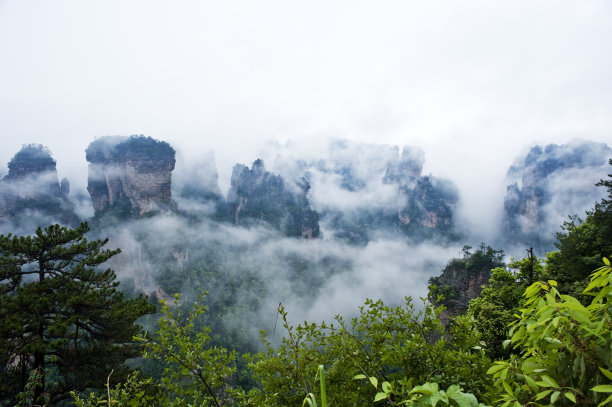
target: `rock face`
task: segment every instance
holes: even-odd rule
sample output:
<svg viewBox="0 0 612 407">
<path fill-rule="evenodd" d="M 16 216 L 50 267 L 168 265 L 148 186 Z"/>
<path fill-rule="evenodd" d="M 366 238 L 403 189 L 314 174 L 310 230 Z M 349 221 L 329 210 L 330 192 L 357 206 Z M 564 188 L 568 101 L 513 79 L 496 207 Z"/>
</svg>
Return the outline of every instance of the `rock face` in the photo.
<svg viewBox="0 0 612 407">
<path fill-rule="evenodd" d="M 115 215 L 127 217 L 139 217 L 155 210 L 171 208 L 173 204 L 171 190 L 171 182 L 172 174 L 175 164 L 175 151 L 168 143 L 143 136 L 132 136 L 130 137 L 100 137 L 90 144 L 86 151 L 86 158 L 89 163 L 88 190 L 92 199 L 95 213 L 99 215 L 106 211 L 111 211 Z"/>
<path fill-rule="evenodd" d="M 458 194 L 453 184 L 449 181 L 422 175 L 422 168 L 424 161 L 424 156 L 422 150 L 408 147 L 404 147 L 400 158 L 397 162 L 393 161 L 388 164 L 383 182 L 397 184 L 405 200 L 398 210 L 398 222 L 402 230 L 409 235 L 414 234 L 429 238 L 434 232 L 450 232 L 453 225 L 453 209 L 458 200 Z"/>
<path fill-rule="evenodd" d="M 78 218 L 74 211 L 74 207 L 68 199 L 70 187 L 67 178 L 58 183 L 56 163 L 48 149 L 42 145 L 30 144 L 23 147 L 8 163 L 9 171 L 0 183 L 0 221 L 10 223 L 14 226 L 29 229 L 41 225 L 46 225 L 52 223 L 59 223 L 69 226 L 75 226 L 78 222 Z"/>
<path fill-rule="evenodd" d="M 612 156 L 612 150 L 604 144 L 591 142 L 576 142 L 566 145 L 551 144 L 544 147 L 538 146 L 531 148 L 528 154 L 515 162 L 508 172 L 509 183 L 504 203 L 503 231 L 509 241 L 501 243 L 511 246 L 533 247 L 540 254 L 554 249 L 554 237 L 563 221 L 571 214 L 583 215 L 585 211 L 593 207 L 594 203 L 601 198 L 601 192 L 594 187 L 595 183 L 606 174 L 608 157 Z"/>
<path fill-rule="evenodd" d="M 482 243 L 480 248 L 473 253 L 468 250 L 472 248 L 466 245 L 463 250 L 463 257 L 451 260 L 444 269 L 441 275 L 430 279 L 430 292 L 429 297 L 432 303 L 447 307 L 440 316 L 441 321 L 445 326 L 451 317 L 466 313 L 470 300 L 479 296 L 483 286 L 488 285 L 492 268 L 503 266 L 503 251 L 494 250 L 490 246 L 486 247 Z M 437 301 L 438 294 L 443 296 L 443 301 Z"/>
<path fill-rule="evenodd" d="M 344 200 L 339 207 L 329 206 L 320 212 L 327 229 L 333 230 L 336 238 L 359 244 L 365 244 L 379 234 L 399 232 L 416 241 L 427 239 L 454 239 L 456 234 L 454 226 L 453 212 L 458 199 L 458 194 L 453 184 L 449 181 L 422 174 L 425 153 L 419 148 L 405 147 L 400 151 L 399 147 L 377 146 L 354 146 L 349 143 L 336 143 L 331 153 L 332 161 L 316 164 L 316 171 L 324 173 L 327 178 L 337 177 L 340 191 L 328 191 L 329 196 L 345 196 L 356 201 L 367 197 L 362 202 L 348 205 L 348 210 Z"/>
<path fill-rule="evenodd" d="M 287 189 L 282 177 L 266 171 L 263 161 L 258 159 L 253 164 L 251 169 L 241 164 L 236 164 L 232 170 L 231 186 L 227 199 L 227 213 L 230 220 L 235 224 L 248 224 L 254 221 L 261 221 L 282 231 L 289 236 L 301 236 L 308 239 L 317 238 L 320 233 L 317 212 L 310 208 L 307 196 L 309 188 L 308 182 L 303 182 L 300 193 L 296 194 Z"/>
</svg>

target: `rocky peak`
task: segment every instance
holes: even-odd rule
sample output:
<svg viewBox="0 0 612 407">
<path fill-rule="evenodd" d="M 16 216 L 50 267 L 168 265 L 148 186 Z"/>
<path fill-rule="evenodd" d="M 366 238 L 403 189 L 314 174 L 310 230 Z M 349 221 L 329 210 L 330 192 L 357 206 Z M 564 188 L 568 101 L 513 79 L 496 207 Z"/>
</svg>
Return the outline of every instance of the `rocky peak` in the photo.
<svg viewBox="0 0 612 407">
<path fill-rule="evenodd" d="M 57 179 L 56 168 L 56 161 L 52 158 L 51 153 L 48 148 L 38 144 L 23 145 L 21 150 L 14 156 L 8 164 L 9 172 L 3 179 L 7 181 L 20 181 L 30 177 L 36 177 L 48 173 L 53 173 Z"/>
<path fill-rule="evenodd" d="M 60 183 L 57 175 L 56 162 L 53 158 L 49 149 L 39 144 L 24 145 L 8 164 L 9 172 L 0 183 L 0 220 L 8 221 L 17 226 L 21 225 L 27 228 L 41 224 L 56 222 L 68 225 L 75 225 L 78 221 L 73 206 L 67 198 L 70 189 L 68 180 L 64 178 Z"/>
<path fill-rule="evenodd" d="M 527 247 L 534 247 L 539 254 L 554 249 L 552 237 L 569 214 L 580 214 L 589 209 L 600 197 L 600 191 L 592 187 L 607 170 L 607 160 L 612 154 L 612 150 L 606 144 L 583 141 L 576 141 L 565 145 L 533 146 L 526 155 L 517 159 L 508 172 L 508 185 L 504 202 L 504 212 L 503 229 L 508 241 L 503 243 L 512 246 L 521 245 Z"/>
<path fill-rule="evenodd" d="M 253 222 L 261 222 L 279 229 L 289 236 L 302 236 L 308 239 L 318 237 L 319 233 L 318 213 L 310 208 L 307 196 L 309 186 L 307 182 L 299 184 L 303 186 L 301 193 L 295 194 L 287 188 L 282 177 L 266 170 L 263 160 L 257 159 L 250 168 L 241 164 L 236 164 L 232 169 L 231 186 L 227 199 L 227 211 L 229 219 L 235 224 L 249 224 Z"/>
<path fill-rule="evenodd" d="M 410 181 L 421 177 L 424 161 L 424 153 L 422 149 L 411 147 L 404 147 L 400 156 L 398 147 L 395 147 L 396 154 L 387 164 L 386 172 L 384 177 L 384 181 L 390 183 L 394 182 L 404 184 Z"/>
<path fill-rule="evenodd" d="M 171 191 L 171 178 L 175 163 L 175 151 L 167 142 L 159 141 L 150 137 L 136 136 L 128 137 L 115 136 L 111 137 L 100 137 L 90 144 L 86 151 L 86 158 L 89 163 L 88 190 L 91 196 L 96 215 L 108 210 L 117 215 L 124 216 L 138 217 L 155 210 L 173 206 Z"/>
</svg>

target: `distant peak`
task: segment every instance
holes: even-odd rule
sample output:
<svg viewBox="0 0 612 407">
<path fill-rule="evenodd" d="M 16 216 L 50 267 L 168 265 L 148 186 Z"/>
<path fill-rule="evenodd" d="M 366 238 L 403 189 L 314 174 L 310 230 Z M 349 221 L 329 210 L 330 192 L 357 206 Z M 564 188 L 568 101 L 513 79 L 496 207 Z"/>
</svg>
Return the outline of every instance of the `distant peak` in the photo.
<svg viewBox="0 0 612 407">
<path fill-rule="evenodd" d="M 16 153 L 8 164 L 9 172 L 5 179 L 10 180 L 19 180 L 29 176 L 37 175 L 48 172 L 56 172 L 56 162 L 48 148 L 39 144 L 25 144 L 18 153 Z"/>
</svg>

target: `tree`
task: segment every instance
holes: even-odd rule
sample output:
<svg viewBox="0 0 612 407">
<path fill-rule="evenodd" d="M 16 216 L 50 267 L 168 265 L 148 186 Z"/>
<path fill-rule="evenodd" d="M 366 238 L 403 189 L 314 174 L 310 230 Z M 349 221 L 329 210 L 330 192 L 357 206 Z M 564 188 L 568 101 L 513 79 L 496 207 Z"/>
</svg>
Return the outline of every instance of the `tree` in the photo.
<svg viewBox="0 0 612 407">
<path fill-rule="evenodd" d="M 520 260 L 513 261 L 508 265 L 509 269 L 502 267 L 494 268 L 487 286 L 483 288 L 479 296 L 471 301 L 467 313 L 474 318 L 474 325 L 481 334 L 481 340 L 486 343 L 487 354 L 493 359 L 510 356 L 511 350 L 502 346 L 503 341 L 507 338 L 510 323 L 514 321 L 516 315 L 524 303 L 523 292 L 529 286 L 532 279 L 542 277 L 543 267 L 538 258 L 529 256 Z"/>
<path fill-rule="evenodd" d="M 34 402 L 46 401 L 53 402 L 67 398 L 69 391 L 102 386 L 109 373 L 114 370 L 116 377 L 124 377 L 128 369 L 122 362 L 140 353 L 132 337 L 142 331 L 135 323 L 137 318 L 154 310 L 145 297 L 126 299 L 117 289 L 118 283 L 112 269 L 98 270 L 98 266 L 121 251 L 102 248 L 109 239 L 89 241 L 83 236 L 90 230 L 86 222 L 74 229 L 53 225 L 43 229 L 39 227 L 33 236 L 0 236 L 0 401 L 14 402 L 14 395 L 23 391 L 31 372 L 36 371 L 39 382 L 34 391 Z"/>
<path fill-rule="evenodd" d="M 501 405 L 592 405 L 605 406 L 612 402 L 612 361 L 610 357 L 612 346 L 612 268 L 608 259 L 604 258 L 605 265 L 594 271 L 584 293 L 592 298 L 589 306 L 584 306 L 574 297 L 560 293 L 554 280 L 536 282 L 525 290 L 525 303 L 518 320 L 513 325 L 507 342 L 520 352 L 520 356 L 512 355 L 509 360 L 495 362 L 488 372 L 495 377 Z"/>
<path fill-rule="evenodd" d="M 317 324 L 305 322 L 294 327 L 289 322 L 284 307 L 279 304 L 279 311 L 286 334 L 278 347 L 273 346 L 264 336 L 265 350 L 249 358 L 254 378 L 261 384 L 249 392 L 249 405 L 260 406 L 280 406 L 301 405 L 306 394 L 317 392 L 316 377 L 319 365 L 324 365 L 327 396 L 330 405 L 358 406 L 381 405 L 373 401 L 381 387 L 371 385 L 385 382 L 390 394 L 384 394 L 388 405 L 397 405 L 405 389 L 412 390 L 412 385 L 434 381 L 444 388 L 457 383 L 478 397 L 483 397 L 491 383 L 485 372 L 491 362 L 477 346 L 479 337 L 470 320 L 464 317 L 458 318 L 452 326 L 445 330 L 438 319 L 440 310 L 427 303 L 419 312 L 409 297 L 404 304 L 397 306 L 387 306 L 380 300 L 366 300 L 358 316 L 348 321 L 337 315 L 333 324 Z"/>
<path fill-rule="evenodd" d="M 238 398 L 242 397 L 242 392 L 232 387 L 230 382 L 235 370 L 235 352 L 211 344 L 210 328 L 206 327 L 200 330 L 195 328 L 197 320 L 208 308 L 196 302 L 193 309 L 185 316 L 178 304 L 180 297 L 176 294 L 173 308 L 162 300 L 162 315 L 158 322 L 158 330 L 151 338 L 141 335 L 136 339 L 144 344 L 144 358 L 159 360 L 164 363 L 164 370 L 158 387 L 162 389 L 167 399 L 160 400 L 161 404 L 179 407 L 186 406 L 209 406 L 234 405 Z"/>
</svg>

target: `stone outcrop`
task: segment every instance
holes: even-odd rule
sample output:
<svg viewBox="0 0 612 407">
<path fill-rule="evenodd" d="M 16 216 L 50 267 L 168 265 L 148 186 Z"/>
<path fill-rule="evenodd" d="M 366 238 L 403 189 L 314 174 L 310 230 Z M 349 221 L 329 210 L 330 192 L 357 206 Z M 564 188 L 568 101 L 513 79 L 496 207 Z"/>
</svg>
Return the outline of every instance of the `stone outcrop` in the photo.
<svg viewBox="0 0 612 407">
<path fill-rule="evenodd" d="M 446 306 L 440 317 L 441 322 L 446 325 L 451 317 L 463 314 L 467 311 L 470 301 L 479 296 L 483 286 L 488 285 L 492 268 L 503 266 L 503 251 L 494 250 L 489 246 L 485 248 L 485 244 L 481 244 L 480 248 L 473 253 L 468 250 L 472 248 L 466 245 L 463 250 L 463 257 L 451 260 L 444 269 L 441 275 L 430 279 L 430 290 L 429 297 L 433 304 Z M 444 298 L 440 301 L 436 300 L 439 294 Z"/>
<path fill-rule="evenodd" d="M 172 171 L 175 165 L 175 151 L 168 143 L 143 136 L 132 136 L 130 137 L 100 137 L 90 144 L 86 151 L 86 158 L 89 163 L 88 190 L 93 202 L 94 210 L 96 215 L 109 211 L 116 215 L 131 217 L 139 217 L 156 210 L 163 210 L 173 207 L 171 188 Z"/>
<path fill-rule="evenodd" d="M 282 231 L 289 236 L 301 236 L 308 239 L 316 238 L 320 234 L 318 221 L 319 217 L 316 211 L 311 209 L 307 198 L 307 194 L 310 187 L 307 182 L 301 183 L 301 192 L 296 194 L 286 188 L 283 178 L 266 170 L 263 161 L 259 159 L 253 163 L 251 169 L 241 164 L 236 164 L 232 170 L 231 185 L 227 199 L 227 216 L 235 225 L 248 224 L 254 221 L 261 221 Z"/>
<path fill-rule="evenodd" d="M 593 185 L 607 172 L 607 161 L 612 154 L 612 149 L 601 143 L 581 141 L 563 145 L 550 144 L 544 147 L 538 146 L 532 147 L 527 155 L 518 159 L 508 171 L 508 184 L 504 202 L 503 235 L 507 237 L 507 241 L 501 243 L 505 245 L 514 246 L 533 247 L 539 255 L 554 249 L 554 236 L 560 225 L 571 214 L 583 215 L 602 195 Z"/>
<path fill-rule="evenodd" d="M 281 159 L 281 168 L 286 168 L 293 178 L 303 176 L 312 182 L 312 201 L 321 216 L 321 223 L 336 239 L 355 244 L 363 245 L 382 236 L 392 234 L 402 234 L 415 241 L 431 239 L 446 241 L 457 238 L 454 219 L 454 209 L 458 201 L 458 192 L 450 181 L 423 174 L 424 152 L 419 148 L 406 146 L 401 149 L 396 146 L 363 144 L 344 140 L 331 141 L 324 156 L 305 161 L 294 158 Z"/>
<path fill-rule="evenodd" d="M 56 167 L 56 163 L 48 149 L 42 145 L 30 144 L 23 147 L 11 160 L 8 164 L 9 172 L 0 183 L 0 221 L 10 223 L 15 226 L 23 226 L 27 229 L 41 225 L 47 225 L 51 223 L 59 223 L 69 226 L 75 226 L 78 222 L 78 218 L 74 211 L 74 207 L 68 198 L 70 188 L 68 180 L 64 179 L 59 183 Z"/>
<path fill-rule="evenodd" d="M 400 185 L 400 189 L 405 197 L 406 203 L 404 206 L 399 208 L 398 217 L 400 227 L 404 229 L 407 234 L 416 233 L 421 235 L 433 232 L 443 233 L 446 232 L 452 232 L 453 224 L 453 210 L 458 200 L 458 194 L 453 184 L 449 181 L 443 180 L 428 176 L 421 176 Z"/>
</svg>

